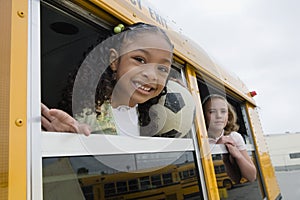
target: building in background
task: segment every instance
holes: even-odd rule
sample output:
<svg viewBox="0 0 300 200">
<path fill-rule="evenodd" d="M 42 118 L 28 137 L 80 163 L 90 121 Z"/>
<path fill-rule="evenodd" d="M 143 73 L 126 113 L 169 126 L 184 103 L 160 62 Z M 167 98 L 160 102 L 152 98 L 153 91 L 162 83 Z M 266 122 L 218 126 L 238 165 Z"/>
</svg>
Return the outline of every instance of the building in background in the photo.
<svg viewBox="0 0 300 200">
<path fill-rule="evenodd" d="M 267 144 L 269 148 L 271 159 L 276 171 L 280 171 L 284 170 L 286 171 L 300 169 L 300 143 L 299 145 L 300 137 L 300 132 L 296 132 L 298 133 L 293 133 L 275 134 L 265 135 L 265 137 Z"/>
</svg>

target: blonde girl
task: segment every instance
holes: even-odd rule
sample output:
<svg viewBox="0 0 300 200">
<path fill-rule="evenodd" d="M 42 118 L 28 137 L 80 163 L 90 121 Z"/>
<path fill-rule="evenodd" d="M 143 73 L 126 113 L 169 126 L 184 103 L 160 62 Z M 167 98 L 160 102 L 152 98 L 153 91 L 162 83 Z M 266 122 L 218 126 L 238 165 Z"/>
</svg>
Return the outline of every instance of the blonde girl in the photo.
<svg viewBox="0 0 300 200">
<path fill-rule="evenodd" d="M 209 138 L 209 142 L 212 144 L 224 144 L 228 150 L 228 154 L 223 154 L 223 160 L 228 174 L 236 183 L 240 182 L 242 176 L 251 182 L 256 179 L 256 170 L 255 166 L 247 152 L 246 146 L 244 141 L 241 135 L 237 131 L 239 127 L 236 122 L 237 120 L 237 116 L 231 104 L 221 95 L 214 94 L 206 97 L 203 102 L 203 106 L 205 119 Z"/>
</svg>

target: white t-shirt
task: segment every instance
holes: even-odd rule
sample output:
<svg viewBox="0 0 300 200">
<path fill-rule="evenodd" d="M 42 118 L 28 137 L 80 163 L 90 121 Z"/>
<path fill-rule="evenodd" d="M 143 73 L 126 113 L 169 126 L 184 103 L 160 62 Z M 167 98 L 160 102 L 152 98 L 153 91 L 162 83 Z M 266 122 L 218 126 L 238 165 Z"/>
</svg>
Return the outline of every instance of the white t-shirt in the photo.
<svg viewBox="0 0 300 200">
<path fill-rule="evenodd" d="M 240 150 L 246 150 L 246 146 L 243 138 L 240 133 L 236 132 L 231 132 L 230 134 L 225 136 L 226 137 L 231 137 L 234 142 L 236 143 L 236 147 Z M 209 138 L 209 143 L 212 144 L 216 144 L 219 139 L 223 136 L 224 136 L 223 131 L 222 133 L 219 137 L 215 139 L 213 138 Z"/>
<path fill-rule="evenodd" d="M 113 117 L 114 119 L 117 131 L 117 134 L 123 136 L 140 136 L 139 126 L 138 123 L 138 119 L 137 106 L 133 107 L 124 106 L 120 106 L 116 108 L 112 108 Z"/>
</svg>

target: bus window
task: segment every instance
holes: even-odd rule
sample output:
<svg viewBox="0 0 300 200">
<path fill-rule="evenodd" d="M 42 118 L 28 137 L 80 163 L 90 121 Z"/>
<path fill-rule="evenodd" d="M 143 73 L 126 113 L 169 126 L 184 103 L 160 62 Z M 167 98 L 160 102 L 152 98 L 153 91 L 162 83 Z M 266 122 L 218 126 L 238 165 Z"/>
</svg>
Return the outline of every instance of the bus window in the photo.
<svg viewBox="0 0 300 200">
<path fill-rule="evenodd" d="M 162 175 L 163 179 L 163 184 L 166 185 L 171 184 L 173 182 L 172 175 L 171 173 L 166 173 L 168 174 L 164 174 Z"/>
<path fill-rule="evenodd" d="M 229 154 L 227 147 L 223 144 L 217 144 L 222 135 L 224 135 L 225 129 L 222 129 L 227 125 L 224 124 L 220 125 L 223 132 L 221 130 L 219 135 L 213 138 L 214 129 L 209 130 L 209 124 L 206 124 L 208 131 L 208 136 L 211 132 L 212 139 L 209 138 L 210 148 L 214 165 L 214 169 L 220 196 L 221 198 L 240 199 L 245 199 L 247 195 L 245 195 L 245 191 L 251 191 L 251 196 L 249 192 L 249 199 L 263 199 L 264 193 L 261 186 L 260 176 L 255 178 L 257 179 L 253 182 L 249 182 L 245 177 L 241 177 L 240 169 L 239 169 L 237 164 L 233 165 L 225 164 L 228 163 L 228 159 L 232 159 Z M 244 144 L 242 149 L 248 151 L 249 158 L 255 165 L 256 171 L 260 170 L 259 169 L 255 161 L 255 154 L 247 117 L 244 113 L 244 107 L 243 101 L 237 99 L 227 92 L 226 88 L 222 87 L 217 87 L 217 84 L 208 83 L 201 79 L 198 81 L 198 85 L 201 91 L 201 99 L 205 102 L 207 98 L 216 95 L 215 98 L 222 100 L 224 98 L 232 105 L 233 109 L 237 116 L 237 125 L 235 130 L 234 137 L 242 138 L 241 139 Z M 206 112 L 207 106 L 212 104 L 203 103 L 203 111 Z M 217 125 L 211 124 L 212 127 L 216 127 Z M 236 163 L 234 160 L 230 163 Z M 209 111 L 214 113 L 214 110 Z M 234 134 L 231 131 L 230 135 Z M 219 116 L 220 120 L 223 119 Z M 205 113 L 203 113 L 203 114 L 205 118 Z M 210 121 L 206 121 L 207 123 Z M 238 197 L 241 196 L 242 198 Z"/>
<path fill-rule="evenodd" d="M 231 178 L 228 174 L 226 170 L 226 168 L 222 159 L 217 159 L 213 159 L 213 161 L 215 173 L 218 189 L 219 187 L 219 192 L 221 199 L 254 199 L 263 199 L 263 196 L 261 190 L 260 192 L 261 186 L 259 181 L 259 177 L 253 182 L 249 182 L 247 179 L 243 178 L 238 182 L 233 181 Z M 222 156 L 222 154 L 213 154 L 213 156 L 217 155 L 217 158 L 223 157 Z M 252 154 L 251 158 L 255 161 L 254 157 Z"/>
<path fill-rule="evenodd" d="M 108 198 L 123 199 L 141 199 L 150 195 L 155 199 L 167 199 L 168 196 L 173 196 L 177 199 L 184 199 L 185 197 L 201 199 L 200 181 L 195 163 L 195 158 L 193 152 L 182 152 L 182 156 L 178 158 L 176 153 L 177 159 L 171 164 L 164 164 L 171 157 L 175 155 L 174 153 L 150 154 L 144 154 L 99 156 L 79 156 L 48 158 L 43 158 L 43 187 L 45 199 L 61 197 L 66 199 L 71 196 L 75 199 L 81 199 L 79 197 L 98 200 Z M 113 168 L 105 162 L 110 159 L 113 159 L 118 169 Z M 144 159 L 150 160 L 157 156 L 156 161 L 145 164 Z M 85 173 L 80 173 L 84 169 Z M 71 195 L 66 191 L 71 191 Z"/>
<path fill-rule="evenodd" d="M 114 183 L 106 183 L 108 184 L 104 184 L 104 192 L 106 197 L 111 196 L 115 194 L 116 194 L 116 190 L 115 185 Z M 83 189 L 84 196 L 86 197 L 87 195 Z M 88 186 L 92 188 L 94 187 L 90 186 Z M 85 188 L 84 186 L 83 188 Z"/>
<path fill-rule="evenodd" d="M 43 184 L 42 193 L 44 199 L 103 199 L 107 198 L 118 199 L 140 199 L 151 194 L 154 199 L 183 199 L 188 196 L 203 199 L 200 177 L 201 163 L 196 157 L 199 153 L 195 146 L 196 142 L 192 140 L 192 125 L 188 127 L 188 134 L 182 138 L 173 138 L 181 132 L 177 130 L 168 130 L 165 139 L 162 134 L 157 137 L 117 137 L 107 134 L 92 134 L 88 137 L 78 134 L 45 132 L 40 131 L 41 142 L 42 175 Z M 74 81 L 74 76 L 89 53 L 110 34 L 115 24 L 110 24 L 103 19 L 91 14 L 83 8 L 72 2 L 50 0 L 41 2 L 40 6 L 41 12 L 41 66 L 41 101 L 49 107 L 62 109 L 71 115 L 79 109 L 70 98 L 74 88 L 70 87 Z M 175 80 L 186 86 L 182 67 L 174 62 L 170 75 L 170 80 Z M 178 172 L 183 169 L 195 171 L 191 177 L 181 180 Z M 94 65 L 101 54 L 100 51 L 91 65 L 102 71 L 104 66 Z M 98 75 L 98 71 L 93 76 L 87 77 L 83 83 L 95 85 L 91 77 Z M 188 103 L 179 105 L 176 111 L 180 111 Z M 102 12 L 108 15 L 110 13 Z"/>
<path fill-rule="evenodd" d="M 87 54 L 94 47 L 101 41 L 109 35 L 109 31 L 102 27 L 94 23 L 84 20 L 84 18 L 74 17 L 77 15 L 69 10 L 66 12 L 63 7 L 55 7 L 48 3 L 42 2 L 41 5 L 41 90 L 42 102 L 52 108 L 59 108 L 71 113 L 73 109 L 61 107 L 62 102 L 65 95 L 64 93 L 68 90 L 70 78 L 74 75 Z M 74 31 L 68 31 L 69 29 Z"/>
<path fill-rule="evenodd" d="M 129 191 L 134 191 L 138 190 L 138 183 L 137 179 L 132 179 L 134 180 L 129 180 L 128 183 Z"/>
<path fill-rule="evenodd" d="M 106 113 L 105 117 L 100 117 L 95 108 L 95 98 L 97 91 L 96 87 L 103 72 L 108 66 L 104 66 L 103 62 L 101 58 L 102 52 L 102 42 L 109 36 L 111 36 L 111 27 L 107 28 L 99 22 L 99 24 L 90 21 L 67 9 L 62 6 L 55 7 L 44 2 L 41 7 L 41 19 L 42 23 L 41 34 L 41 91 L 42 97 L 41 101 L 50 108 L 57 108 L 65 111 L 76 118 L 79 122 L 87 124 L 91 127 L 93 133 L 100 133 L 111 134 L 126 135 L 135 134 L 128 131 L 137 131 L 140 128 L 140 136 L 147 136 L 170 137 L 168 138 L 180 137 L 191 138 L 189 131 L 191 128 L 193 120 L 193 111 L 194 107 L 184 98 L 187 95 L 182 95 L 181 90 L 188 91 L 184 87 L 182 66 L 174 62 L 169 77 L 170 81 L 167 85 L 170 94 L 163 95 L 160 99 L 157 106 L 156 104 L 149 109 L 155 113 L 150 115 L 156 125 L 149 125 L 143 128 L 137 127 L 136 129 L 132 128 L 127 131 L 122 132 L 123 127 L 119 127 L 112 122 L 119 121 L 124 121 L 129 114 L 125 112 L 126 117 L 118 117 L 113 115 L 111 109 L 102 108 L 101 112 Z M 169 118 L 176 119 L 176 122 L 170 121 L 168 121 Z M 156 126 L 161 129 L 152 131 Z M 164 116 L 164 120 L 155 116 Z M 182 122 L 183 118 L 186 121 Z"/>
<path fill-rule="evenodd" d="M 117 192 L 118 193 L 122 193 L 127 192 L 127 183 L 124 181 L 120 182 L 116 182 Z"/>
<path fill-rule="evenodd" d="M 140 178 L 141 190 L 147 190 L 150 186 L 150 181 L 149 176 L 145 176 L 147 177 L 142 177 Z"/>
<path fill-rule="evenodd" d="M 151 176 L 151 182 L 152 186 L 156 187 L 160 187 L 162 184 L 161 175 L 153 175 L 155 176 Z"/>
</svg>

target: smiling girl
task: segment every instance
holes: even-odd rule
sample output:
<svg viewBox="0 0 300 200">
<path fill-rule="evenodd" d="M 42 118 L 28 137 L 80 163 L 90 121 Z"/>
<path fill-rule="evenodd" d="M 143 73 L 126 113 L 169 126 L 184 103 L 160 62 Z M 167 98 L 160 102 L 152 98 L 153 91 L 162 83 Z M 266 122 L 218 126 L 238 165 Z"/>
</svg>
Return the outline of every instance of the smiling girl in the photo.
<svg viewBox="0 0 300 200">
<path fill-rule="evenodd" d="M 235 182 L 239 183 L 242 177 L 243 177 L 252 182 L 256 179 L 256 170 L 255 166 L 247 152 L 246 146 L 244 141 L 241 135 L 237 131 L 239 126 L 236 123 L 237 118 L 235 112 L 233 108 L 224 97 L 216 94 L 214 94 L 206 97 L 203 102 L 204 113 L 210 144 L 224 144 L 228 150 L 228 154 L 223 154 L 223 160 L 228 174 Z"/>
<path fill-rule="evenodd" d="M 142 23 L 138 23 L 128 27 L 122 32 L 112 36 L 105 40 L 91 51 L 84 61 L 76 76 L 72 89 L 68 98 L 72 98 L 72 104 L 70 100 L 65 101 L 64 111 L 65 110 L 73 114 L 74 118 L 62 110 L 56 109 L 49 109 L 42 103 L 42 127 L 48 131 L 83 133 L 88 136 L 92 131 L 99 131 L 106 134 L 131 135 L 152 135 L 156 130 L 155 122 L 151 120 L 155 114 L 148 111 L 152 105 L 157 103 L 161 96 L 166 94 L 166 85 L 171 68 L 173 53 L 173 46 L 164 31 L 157 27 L 152 25 Z M 104 66 L 108 66 L 105 70 L 101 72 Z M 100 73 L 100 81 L 98 79 Z"/>
</svg>

